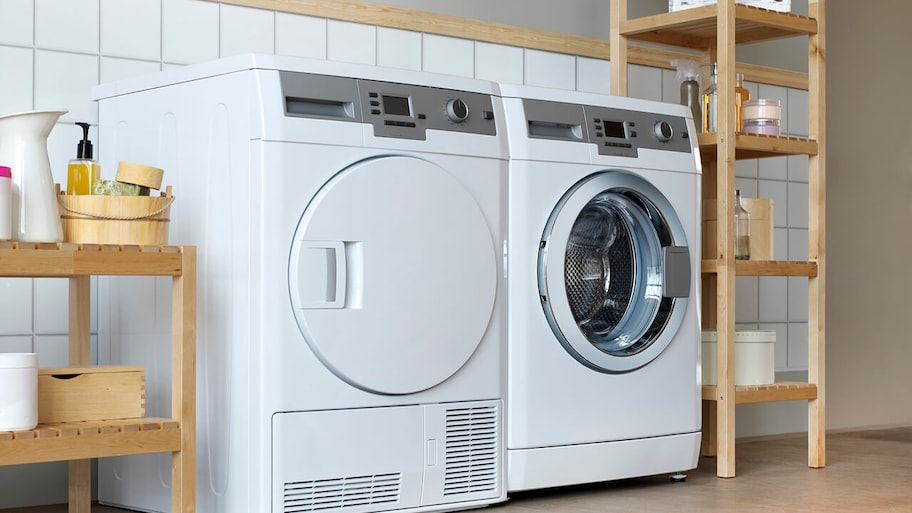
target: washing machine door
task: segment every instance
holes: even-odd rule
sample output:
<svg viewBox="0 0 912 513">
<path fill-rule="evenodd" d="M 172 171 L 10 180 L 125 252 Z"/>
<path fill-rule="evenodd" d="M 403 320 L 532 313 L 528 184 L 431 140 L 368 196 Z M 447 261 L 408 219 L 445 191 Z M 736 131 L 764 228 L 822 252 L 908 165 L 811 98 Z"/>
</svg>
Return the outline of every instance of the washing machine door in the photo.
<svg viewBox="0 0 912 513">
<path fill-rule="evenodd" d="M 428 161 L 408 156 L 387 156 L 368 159 L 351 165 L 331 178 L 308 204 L 298 224 L 290 256 L 289 289 L 297 323 L 309 348 L 336 377 L 365 391 L 382 394 L 407 394 L 426 390 L 447 380 L 470 359 L 485 335 L 493 315 L 497 280 L 497 262 L 491 230 L 482 209 L 471 194 L 448 170 Z"/>
<path fill-rule="evenodd" d="M 614 373 L 631 371 L 651 362 L 668 346 L 682 321 L 690 290 L 691 277 L 690 258 L 683 228 L 669 201 L 651 184 L 639 176 L 629 172 L 612 170 L 598 173 L 581 180 L 564 195 L 554 209 L 543 233 L 538 262 L 538 285 L 544 312 L 556 337 L 568 352 L 582 364 L 601 372 Z"/>
</svg>

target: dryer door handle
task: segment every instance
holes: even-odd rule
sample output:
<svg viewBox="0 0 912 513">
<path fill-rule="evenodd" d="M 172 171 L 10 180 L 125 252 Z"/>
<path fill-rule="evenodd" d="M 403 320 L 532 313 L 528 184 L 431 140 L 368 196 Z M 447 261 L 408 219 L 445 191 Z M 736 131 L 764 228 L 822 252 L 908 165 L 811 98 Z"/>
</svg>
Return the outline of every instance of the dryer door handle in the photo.
<svg viewBox="0 0 912 513">
<path fill-rule="evenodd" d="M 664 258 L 663 291 L 663 296 L 673 298 L 684 298 L 688 297 L 690 292 L 691 278 L 690 260 L 689 251 L 687 246 L 669 246 L 663 248 Z"/>
<path fill-rule="evenodd" d="M 346 245 L 341 241 L 316 241 L 300 240 L 293 252 L 292 257 L 297 263 L 291 266 L 292 273 L 291 283 L 295 284 L 291 294 L 296 295 L 296 307 L 302 309 L 328 309 L 345 307 L 347 278 Z"/>
</svg>

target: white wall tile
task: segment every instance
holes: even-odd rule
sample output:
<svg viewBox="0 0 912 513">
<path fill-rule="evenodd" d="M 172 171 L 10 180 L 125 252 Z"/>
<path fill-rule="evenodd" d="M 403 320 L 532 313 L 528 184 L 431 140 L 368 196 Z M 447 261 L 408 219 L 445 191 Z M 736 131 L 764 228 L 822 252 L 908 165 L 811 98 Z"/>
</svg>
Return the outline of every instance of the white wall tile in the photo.
<svg viewBox="0 0 912 513">
<path fill-rule="evenodd" d="M 286 13 L 276 13 L 275 24 L 276 38 L 275 45 L 277 54 L 304 57 L 318 59 L 326 59 L 327 53 L 327 23 L 326 19 Z"/>
<path fill-rule="evenodd" d="M 803 137 L 807 137 L 809 133 L 809 96 L 808 91 L 797 89 L 789 89 L 787 94 L 788 98 L 788 110 L 783 115 L 788 117 L 788 134 L 794 136 Z"/>
<path fill-rule="evenodd" d="M 377 27 L 377 65 L 387 67 L 414 70 L 422 70 L 422 34 L 412 31 Z"/>
<path fill-rule="evenodd" d="M 808 167 L 809 163 L 809 159 L 807 155 L 795 155 L 787 157 L 788 179 L 791 182 L 797 182 L 808 183 L 809 179 L 809 172 Z"/>
<path fill-rule="evenodd" d="M 735 177 L 757 178 L 758 176 L 759 159 L 747 159 L 743 160 L 737 160 L 735 166 Z"/>
<path fill-rule="evenodd" d="M 368 64 L 372 65 L 376 63 L 376 27 L 362 24 L 333 20 L 327 20 L 327 56 L 328 60 Z"/>
<path fill-rule="evenodd" d="M 68 334 L 68 280 L 60 278 L 36 278 L 34 282 L 34 293 L 35 297 L 34 304 L 34 332 L 41 334 Z"/>
<path fill-rule="evenodd" d="M 563 54 L 528 49 L 524 50 L 524 84 L 560 89 L 575 90 L 575 73 L 576 59 L 572 56 Z"/>
<path fill-rule="evenodd" d="M 425 71 L 465 77 L 474 77 L 475 67 L 474 45 L 472 41 L 458 38 L 431 34 L 424 34 L 423 38 L 422 61 L 422 69 Z"/>
<path fill-rule="evenodd" d="M 788 298 L 789 304 L 788 311 L 789 309 L 788 318 L 789 322 L 808 322 L 808 278 L 800 277 L 789 277 L 788 280 L 789 293 Z"/>
<path fill-rule="evenodd" d="M 661 69 L 639 65 L 628 65 L 628 87 L 627 96 L 637 98 L 659 101 L 662 99 L 662 80 Z"/>
<path fill-rule="evenodd" d="M 787 157 L 773 157 L 771 158 L 767 158 L 759 159 L 758 166 L 759 177 L 764 179 L 773 180 L 787 180 L 788 174 L 788 162 Z"/>
<path fill-rule="evenodd" d="M 758 318 L 759 308 L 759 286 L 758 277 L 750 276 L 740 276 L 736 278 L 736 313 L 735 318 L 737 323 L 749 323 L 756 322 Z"/>
<path fill-rule="evenodd" d="M 274 44 L 275 40 L 274 30 L 275 24 L 273 11 L 231 5 L 221 4 L 219 33 L 220 47 L 220 58 L 249 52 L 266 53 L 274 53 L 275 48 Z"/>
<path fill-rule="evenodd" d="M 788 368 L 792 370 L 807 369 L 808 365 L 808 325 L 805 323 L 789 323 L 789 329 L 788 352 Z"/>
<path fill-rule="evenodd" d="M 33 30 L 34 26 L 33 13 L 34 0 L 3 0 L 2 7 L 2 15 L 0 15 L 0 44 L 23 45 L 31 47 L 33 44 Z"/>
<path fill-rule="evenodd" d="M 35 109 L 51 109 L 64 108 L 70 110 L 62 119 L 66 121 L 84 121 L 97 122 L 97 105 L 90 100 L 91 88 L 98 84 L 99 68 L 99 56 L 38 50 L 35 57 Z"/>
<path fill-rule="evenodd" d="M 33 50 L 29 48 L 20 48 L 0 46 L 0 67 L 3 71 L 4 78 L 0 81 L 0 115 L 32 110 L 33 100 Z"/>
<path fill-rule="evenodd" d="M 161 17 L 161 0 L 101 0 L 101 7 L 100 11 L 101 51 L 103 55 L 151 60 L 161 60 L 161 36 L 162 32 Z"/>
<path fill-rule="evenodd" d="M 786 322 L 788 318 L 787 297 L 788 299 L 788 283 L 786 277 L 769 277 L 765 276 L 759 278 L 759 315 L 758 320 L 763 323 Z"/>
<path fill-rule="evenodd" d="M 809 185 L 801 183 L 788 183 L 788 226 L 791 228 L 808 228 L 809 191 Z"/>
<path fill-rule="evenodd" d="M 789 229 L 785 228 L 774 228 L 773 257 L 774 260 L 789 260 Z"/>
<path fill-rule="evenodd" d="M 34 338 L 34 350 L 38 355 L 38 367 L 63 367 L 68 366 L 69 361 L 68 348 L 68 335 L 36 335 Z"/>
<path fill-rule="evenodd" d="M 161 64 L 157 61 L 147 61 L 109 57 L 101 57 L 101 64 L 100 83 L 105 83 L 147 74 L 154 73 L 161 70 Z"/>
<path fill-rule="evenodd" d="M 0 333 L 7 334 L 16 334 L 31 333 L 32 327 L 32 280 L 21 278 L 5 278 L 0 280 Z"/>
<path fill-rule="evenodd" d="M 33 344 L 31 335 L 0 335 L 0 353 L 29 353 L 34 352 L 32 346 Z"/>
<path fill-rule="evenodd" d="M 797 228 L 795 229 L 789 229 L 789 248 L 788 259 L 796 261 L 804 261 L 808 260 L 808 230 Z"/>
<path fill-rule="evenodd" d="M 783 182 L 759 179 L 758 198 L 767 198 L 773 200 L 773 223 L 774 227 L 783 227 L 787 226 L 788 216 L 788 186 L 787 182 Z"/>
<path fill-rule="evenodd" d="M 758 180 L 754 179 L 736 177 L 735 184 L 735 189 L 741 191 L 742 197 L 751 198 L 758 198 Z"/>
<path fill-rule="evenodd" d="M 162 0 L 162 60 L 172 63 L 187 64 L 209 61 L 219 57 L 219 4 L 201 0 Z"/>
<path fill-rule="evenodd" d="M 475 78 L 505 83 L 522 84 L 524 75 L 523 71 L 524 55 L 522 48 L 483 42 L 475 42 Z"/>
<path fill-rule="evenodd" d="M 601 94 L 610 94 L 610 80 L 611 74 L 610 61 L 606 60 L 583 57 L 576 57 L 577 79 L 577 90 Z"/>
<path fill-rule="evenodd" d="M 662 96 L 661 98 L 662 102 L 680 104 L 681 102 L 681 97 L 680 90 L 681 84 L 677 78 L 677 72 L 674 70 L 663 69 L 661 72 L 662 90 Z"/>
<path fill-rule="evenodd" d="M 99 47 L 99 0 L 35 0 L 35 42 L 36 48 L 97 54 Z"/>
</svg>

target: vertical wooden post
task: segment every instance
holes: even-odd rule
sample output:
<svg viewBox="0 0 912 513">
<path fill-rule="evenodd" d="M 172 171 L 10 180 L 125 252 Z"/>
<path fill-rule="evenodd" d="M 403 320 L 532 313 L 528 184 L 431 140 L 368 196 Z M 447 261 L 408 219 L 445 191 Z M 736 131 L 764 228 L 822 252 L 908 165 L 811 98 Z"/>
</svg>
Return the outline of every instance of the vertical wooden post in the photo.
<svg viewBox="0 0 912 513">
<path fill-rule="evenodd" d="M 196 500 L 195 474 L 196 470 L 196 418 L 195 414 L 196 380 L 196 247 L 184 245 L 181 249 L 182 274 L 173 278 L 172 285 L 172 418 L 177 419 L 181 430 L 181 451 L 172 453 L 172 513 L 194 513 Z"/>
<path fill-rule="evenodd" d="M 611 73 L 610 80 L 610 94 L 616 96 L 627 96 L 627 38 L 621 32 L 621 25 L 627 18 L 627 0 L 611 0 L 610 11 L 611 15 L 609 26 L 611 43 L 609 48 Z"/>
<path fill-rule="evenodd" d="M 817 262 L 817 275 L 809 278 L 808 331 L 808 382 L 817 385 L 817 397 L 808 402 L 808 466 L 813 467 L 825 467 L 825 277 L 826 273 L 825 242 L 825 213 L 826 197 L 825 162 L 826 149 L 825 140 L 825 66 L 826 62 L 825 41 L 825 0 L 808 0 L 809 17 L 817 19 L 817 33 L 809 36 L 808 74 L 809 84 L 809 137 L 818 143 L 818 154 L 809 156 L 809 221 L 808 250 L 809 260 Z"/>
<path fill-rule="evenodd" d="M 70 366 L 91 366 L 91 276 L 77 276 L 69 278 L 68 327 L 69 331 L 68 340 L 69 362 Z M 90 513 L 91 505 L 91 459 L 68 461 L 68 503 L 69 513 Z"/>
</svg>

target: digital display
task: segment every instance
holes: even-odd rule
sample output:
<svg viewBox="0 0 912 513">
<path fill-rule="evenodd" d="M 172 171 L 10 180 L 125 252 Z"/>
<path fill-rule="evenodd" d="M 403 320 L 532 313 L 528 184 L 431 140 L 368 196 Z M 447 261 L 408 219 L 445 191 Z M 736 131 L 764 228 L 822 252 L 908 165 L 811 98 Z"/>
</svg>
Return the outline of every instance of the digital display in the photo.
<svg viewBox="0 0 912 513">
<path fill-rule="evenodd" d="M 384 112 L 387 114 L 407 116 L 411 115 L 409 104 L 409 97 L 386 96 L 382 96 Z"/>
<path fill-rule="evenodd" d="M 625 139 L 626 137 L 624 122 L 617 121 L 603 120 L 605 136 L 611 138 L 616 138 Z"/>
</svg>

